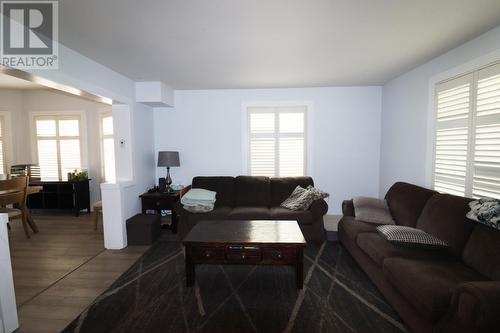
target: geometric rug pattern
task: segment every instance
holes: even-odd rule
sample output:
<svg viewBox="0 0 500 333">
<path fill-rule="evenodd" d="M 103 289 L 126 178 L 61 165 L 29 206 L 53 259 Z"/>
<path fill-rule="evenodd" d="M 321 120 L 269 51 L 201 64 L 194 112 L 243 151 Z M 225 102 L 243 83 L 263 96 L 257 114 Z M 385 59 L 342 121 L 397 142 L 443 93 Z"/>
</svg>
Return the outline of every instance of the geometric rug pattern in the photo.
<svg viewBox="0 0 500 333">
<path fill-rule="evenodd" d="M 126 272 L 62 332 L 67 333 L 115 333 L 130 332 L 138 333 L 189 332 L 233 332 L 237 333 L 252 332 L 407 332 L 406 327 L 346 250 L 338 242 L 325 242 L 321 244 L 308 244 L 304 254 L 304 288 L 300 291 L 296 289 L 294 269 L 286 266 L 238 266 L 204 265 L 196 266 L 196 281 L 194 287 L 186 288 L 183 247 L 179 242 L 159 241 L 151 248 Z"/>
</svg>

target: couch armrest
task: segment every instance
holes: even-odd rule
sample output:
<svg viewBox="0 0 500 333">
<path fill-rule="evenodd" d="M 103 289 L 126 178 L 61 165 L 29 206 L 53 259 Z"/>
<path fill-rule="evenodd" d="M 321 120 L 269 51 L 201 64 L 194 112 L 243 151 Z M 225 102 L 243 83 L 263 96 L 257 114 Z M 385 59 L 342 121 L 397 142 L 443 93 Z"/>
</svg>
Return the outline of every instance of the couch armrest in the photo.
<svg viewBox="0 0 500 333">
<path fill-rule="evenodd" d="M 325 200 L 321 199 L 313 201 L 313 202 L 309 208 L 310 211 L 312 212 L 315 219 L 319 218 L 325 215 L 328 211 L 328 205 Z"/>
<path fill-rule="evenodd" d="M 350 200 L 344 200 L 342 203 L 342 210 L 343 216 L 350 216 L 355 217 L 355 213 L 354 208 L 353 201 L 352 199 Z"/>
<path fill-rule="evenodd" d="M 454 292 L 451 302 L 450 309 L 445 320 L 444 326 L 450 326 L 464 332 L 474 331 L 475 332 L 496 332 L 500 331 L 500 281 L 481 281 L 479 282 L 469 282 L 461 284 Z"/>
</svg>

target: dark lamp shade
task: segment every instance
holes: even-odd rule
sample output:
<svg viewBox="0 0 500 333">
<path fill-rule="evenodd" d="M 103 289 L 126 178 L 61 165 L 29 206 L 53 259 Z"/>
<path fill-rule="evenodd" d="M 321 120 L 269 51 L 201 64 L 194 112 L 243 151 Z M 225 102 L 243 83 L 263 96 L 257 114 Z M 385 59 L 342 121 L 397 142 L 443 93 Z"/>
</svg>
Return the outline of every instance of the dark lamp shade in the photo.
<svg viewBox="0 0 500 333">
<path fill-rule="evenodd" d="M 158 154 L 158 162 L 157 166 L 160 167 L 176 167 L 180 166 L 179 153 L 175 151 L 160 151 Z"/>
</svg>

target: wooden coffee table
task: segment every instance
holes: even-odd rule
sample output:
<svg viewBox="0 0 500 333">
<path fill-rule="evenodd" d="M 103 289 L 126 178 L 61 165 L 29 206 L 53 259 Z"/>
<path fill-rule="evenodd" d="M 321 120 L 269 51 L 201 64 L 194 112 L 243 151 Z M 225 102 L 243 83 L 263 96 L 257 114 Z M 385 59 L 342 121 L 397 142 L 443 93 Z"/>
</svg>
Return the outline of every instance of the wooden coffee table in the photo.
<svg viewBox="0 0 500 333">
<path fill-rule="evenodd" d="M 246 220 L 242 221 L 228 220 L 215 220 L 211 221 L 199 221 L 183 240 L 186 252 L 186 277 L 188 286 L 193 286 L 195 279 L 195 264 L 226 264 L 231 265 L 235 264 L 256 265 L 287 265 L 295 267 L 297 288 L 302 290 L 303 284 L 303 252 L 306 242 L 296 221 L 262 221 Z"/>
</svg>

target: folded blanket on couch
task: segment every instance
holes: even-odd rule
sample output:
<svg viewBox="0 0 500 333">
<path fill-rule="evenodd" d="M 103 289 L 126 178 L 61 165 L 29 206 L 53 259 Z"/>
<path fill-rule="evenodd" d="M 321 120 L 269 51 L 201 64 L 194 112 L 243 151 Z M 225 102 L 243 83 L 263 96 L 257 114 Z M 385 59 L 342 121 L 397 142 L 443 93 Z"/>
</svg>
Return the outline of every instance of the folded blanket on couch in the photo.
<svg viewBox="0 0 500 333">
<path fill-rule="evenodd" d="M 198 213 L 204 212 L 208 212 L 213 210 L 216 199 L 216 192 L 203 189 L 190 189 L 181 199 L 181 203 L 185 209 L 191 212 Z"/>
</svg>

